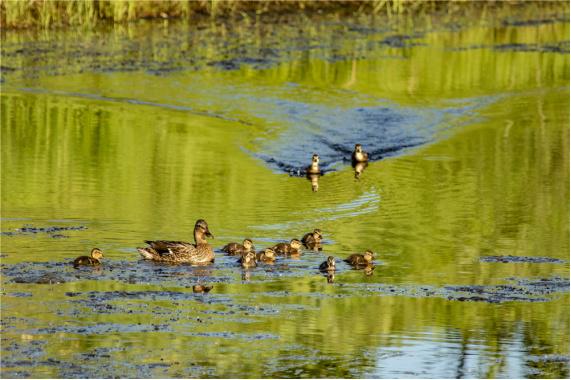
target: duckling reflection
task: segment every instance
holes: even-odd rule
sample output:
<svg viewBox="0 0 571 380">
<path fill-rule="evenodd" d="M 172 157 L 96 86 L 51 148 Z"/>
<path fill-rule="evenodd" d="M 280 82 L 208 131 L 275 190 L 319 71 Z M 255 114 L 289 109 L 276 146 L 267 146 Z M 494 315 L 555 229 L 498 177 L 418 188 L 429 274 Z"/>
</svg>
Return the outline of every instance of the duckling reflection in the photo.
<svg viewBox="0 0 571 380">
<path fill-rule="evenodd" d="M 368 166 L 368 162 L 353 162 L 352 165 L 355 171 L 355 179 L 359 179 L 362 173 L 366 168 Z"/>
<path fill-rule="evenodd" d="M 364 273 L 366 276 L 370 276 L 372 275 L 375 268 L 375 266 L 371 264 L 369 265 L 367 265 L 364 269 Z"/>
<path fill-rule="evenodd" d="M 327 283 L 331 284 L 334 283 L 335 279 L 335 272 L 333 271 L 329 272 L 328 271 L 325 275 L 326 279 L 327 279 Z"/>
<path fill-rule="evenodd" d="M 317 192 L 319 189 L 319 180 L 320 174 L 307 174 L 307 178 L 311 183 L 312 190 L 313 192 Z"/>
<path fill-rule="evenodd" d="M 241 274 L 241 278 L 243 282 L 249 282 L 251 278 L 251 271 L 248 269 L 243 269 Z"/>
<path fill-rule="evenodd" d="M 193 276 L 195 276 L 200 279 L 203 278 L 211 277 L 213 275 L 213 271 L 211 267 L 201 266 L 193 266 L 189 268 Z M 182 272 L 184 273 L 179 273 L 182 275 L 188 276 L 188 272 Z"/>
</svg>

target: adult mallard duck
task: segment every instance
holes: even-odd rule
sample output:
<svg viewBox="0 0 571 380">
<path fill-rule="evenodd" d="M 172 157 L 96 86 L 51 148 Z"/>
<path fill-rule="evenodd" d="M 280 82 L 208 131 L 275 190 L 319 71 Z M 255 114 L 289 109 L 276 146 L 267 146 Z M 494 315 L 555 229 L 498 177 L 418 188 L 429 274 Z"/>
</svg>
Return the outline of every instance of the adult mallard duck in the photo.
<svg viewBox="0 0 571 380">
<path fill-rule="evenodd" d="M 293 239 L 288 243 L 279 243 L 272 247 L 271 248 L 275 253 L 283 255 L 298 255 L 301 253 L 300 250 L 302 246 L 302 243 L 297 239 Z"/>
<path fill-rule="evenodd" d="M 359 267 L 359 268 L 371 266 L 373 261 L 374 255 L 372 251 L 368 250 L 363 254 L 354 254 L 350 255 L 347 259 L 343 260 L 354 267 Z"/>
<path fill-rule="evenodd" d="M 209 230 L 206 220 L 198 219 L 195 224 L 194 233 L 195 244 L 179 241 L 166 241 L 162 240 L 152 241 L 144 241 L 151 247 L 141 248 L 136 248 L 144 259 L 156 261 L 176 263 L 188 263 L 196 265 L 201 265 L 208 264 L 214 261 L 215 256 L 212 248 L 207 242 L 206 237 L 213 237 Z"/>
<path fill-rule="evenodd" d="M 361 144 L 356 144 L 355 147 L 354 151 L 352 154 L 352 161 L 353 163 L 362 162 L 367 162 L 369 158 L 367 153 L 362 150 L 362 148 Z"/>
<path fill-rule="evenodd" d="M 75 259 L 73 262 L 74 267 L 77 267 L 82 265 L 91 266 L 96 266 L 101 265 L 101 260 L 104 256 L 101 250 L 97 248 L 93 248 L 90 254 L 90 256 L 81 256 Z"/>
<path fill-rule="evenodd" d="M 245 239 L 242 244 L 237 243 L 233 242 L 228 244 L 222 248 L 222 251 L 228 253 L 228 255 L 242 255 L 250 251 L 254 251 L 255 249 L 253 245 L 253 242 L 249 239 Z"/>
</svg>

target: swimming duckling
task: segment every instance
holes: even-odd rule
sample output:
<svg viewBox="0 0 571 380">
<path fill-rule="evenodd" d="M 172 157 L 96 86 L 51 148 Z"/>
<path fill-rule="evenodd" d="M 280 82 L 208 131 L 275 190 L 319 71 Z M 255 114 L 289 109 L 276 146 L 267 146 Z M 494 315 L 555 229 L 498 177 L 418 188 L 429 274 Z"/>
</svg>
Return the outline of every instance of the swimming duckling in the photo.
<svg viewBox="0 0 571 380">
<path fill-rule="evenodd" d="M 329 256 L 326 261 L 322 262 L 319 267 L 319 270 L 323 272 L 328 271 L 335 271 L 336 269 L 335 259 L 333 256 Z"/>
<path fill-rule="evenodd" d="M 214 286 L 202 285 L 198 284 L 193 286 L 193 292 L 196 293 L 208 293 L 213 287 Z"/>
<path fill-rule="evenodd" d="M 245 268 L 257 267 L 256 260 L 256 256 L 255 252 L 250 251 L 243 255 L 242 255 L 238 261 L 244 269 Z"/>
<path fill-rule="evenodd" d="M 301 253 L 300 250 L 302 246 L 302 243 L 297 239 L 293 239 L 288 243 L 279 243 L 272 247 L 272 249 L 275 253 L 283 255 L 297 255 Z"/>
<path fill-rule="evenodd" d="M 90 256 L 81 256 L 75 259 L 73 263 L 74 267 L 77 267 L 82 265 L 93 266 L 97 266 L 101 264 L 101 260 L 100 259 L 104 257 L 102 252 L 101 250 L 97 248 L 93 248 L 91 252 Z"/>
<path fill-rule="evenodd" d="M 276 259 L 274 250 L 270 248 L 267 248 L 263 251 L 261 251 L 256 254 L 256 260 L 259 261 L 266 263 L 273 263 Z"/>
<path fill-rule="evenodd" d="M 320 243 L 322 239 L 322 235 L 321 230 L 316 228 L 313 232 L 306 233 L 302 238 L 301 240 L 304 245 L 319 243 Z"/>
<path fill-rule="evenodd" d="M 373 259 L 374 255 L 372 251 L 368 250 L 363 254 L 353 254 L 351 255 L 346 259 L 344 261 L 353 266 L 358 267 L 362 267 L 371 266 Z"/>
<path fill-rule="evenodd" d="M 307 167 L 306 172 L 308 175 L 313 174 L 321 174 L 321 171 L 319 167 L 319 155 L 317 154 L 313 154 L 312 159 L 312 161 L 311 165 Z"/>
<path fill-rule="evenodd" d="M 352 162 L 367 162 L 369 158 L 367 153 L 362 150 L 362 148 L 361 144 L 357 144 L 356 143 L 354 152 L 352 154 Z"/>
<path fill-rule="evenodd" d="M 233 242 L 228 244 L 222 248 L 222 251 L 228 253 L 228 255 L 238 255 L 238 254 L 242 255 L 250 251 L 254 251 L 254 249 L 253 242 L 249 239 L 244 239 L 243 244 L 241 244 Z"/>
</svg>

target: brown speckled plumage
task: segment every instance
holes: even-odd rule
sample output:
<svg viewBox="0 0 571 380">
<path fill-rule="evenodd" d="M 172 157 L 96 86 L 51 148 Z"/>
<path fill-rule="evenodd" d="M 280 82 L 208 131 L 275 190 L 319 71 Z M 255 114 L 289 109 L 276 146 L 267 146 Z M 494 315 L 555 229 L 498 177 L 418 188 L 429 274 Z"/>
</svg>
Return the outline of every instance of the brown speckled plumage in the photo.
<svg viewBox="0 0 571 380">
<path fill-rule="evenodd" d="M 94 248 L 91 252 L 90 256 L 81 256 L 75 259 L 73 263 L 74 267 L 83 266 L 96 266 L 101 265 L 101 261 L 100 259 L 104 257 L 102 252 L 99 248 Z"/>
<path fill-rule="evenodd" d="M 260 262 L 268 263 L 272 263 L 276 260 L 275 253 L 272 248 L 267 248 L 263 251 L 261 251 L 256 254 L 256 260 Z"/>
<path fill-rule="evenodd" d="M 329 256 L 326 261 L 322 262 L 319 267 L 320 271 L 335 271 L 336 269 L 335 259 L 333 256 Z"/>
<path fill-rule="evenodd" d="M 300 241 L 296 239 L 292 239 L 289 243 L 279 243 L 272 247 L 271 248 L 274 252 L 280 255 L 297 255 L 301 253 L 300 249 L 301 249 L 302 245 Z"/>
<path fill-rule="evenodd" d="M 144 241 L 151 247 L 141 248 L 137 248 L 139 252 L 144 259 L 156 261 L 178 263 L 187 263 L 197 265 L 201 265 L 208 264 L 214 261 L 214 253 L 212 248 L 206 240 L 206 236 L 212 237 L 205 220 L 200 219 L 195 223 L 194 234 L 195 244 L 179 241 L 166 241 L 162 240 L 152 241 Z"/>
<path fill-rule="evenodd" d="M 243 268 L 248 268 L 255 267 L 257 266 L 256 259 L 256 255 L 255 253 L 250 251 L 243 255 L 242 255 L 238 261 L 238 263 L 240 263 Z"/>
<path fill-rule="evenodd" d="M 358 267 L 362 267 L 369 266 L 372 264 L 373 260 L 373 252 L 368 250 L 363 254 L 353 254 L 351 255 L 346 259 L 344 261 L 353 266 Z"/>
<path fill-rule="evenodd" d="M 254 251 L 254 247 L 252 241 L 249 239 L 245 239 L 242 244 L 241 244 L 234 242 L 228 244 L 222 248 L 222 251 L 228 253 L 228 255 L 242 255 L 250 251 Z"/>
</svg>

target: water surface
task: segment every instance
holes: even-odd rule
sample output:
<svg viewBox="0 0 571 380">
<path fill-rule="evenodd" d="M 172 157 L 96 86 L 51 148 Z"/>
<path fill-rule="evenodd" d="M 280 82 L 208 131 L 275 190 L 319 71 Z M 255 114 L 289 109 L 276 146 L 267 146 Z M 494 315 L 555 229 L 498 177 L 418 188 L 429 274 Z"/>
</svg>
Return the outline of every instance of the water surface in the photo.
<svg viewBox="0 0 571 380">
<path fill-rule="evenodd" d="M 569 377 L 569 14 L 524 13 L 482 22 L 454 22 L 438 18 L 412 24 L 382 18 L 329 16 L 278 24 L 250 23 L 194 25 L 149 23 L 84 32 L 56 31 L 44 34 L 3 33 L 2 106 L 2 377 L 20 377 L 565 377 Z M 208 220 L 216 248 L 249 236 L 259 249 L 320 227 L 326 236 L 323 250 L 247 271 L 218 251 L 215 265 L 203 267 L 161 265 L 140 261 L 135 248 L 147 239 L 189 239 L 197 218 Z M 370 274 L 340 264 L 332 283 L 315 269 L 329 254 L 340 259 L 367 248 L 377 252 L 376 267 Z M 106 253 L 103 268 L 75 270 L 69 262 L 97 246 Z M 374 158 L 357 179 L 348 160 L 353 144 L 361 142 Z M 321 155 L 326 174 L 316 184 L 294 174 L 308 164 L 314 151 Z M 194 294 L 191 287 L 198 282 L 215 285 L 209 294 Z M 86 227 L 81 229 L 18 231 L 24 227 Z M 523 261 L 489 260 L 489 256 L 529 257 Z"/>
</svg>

